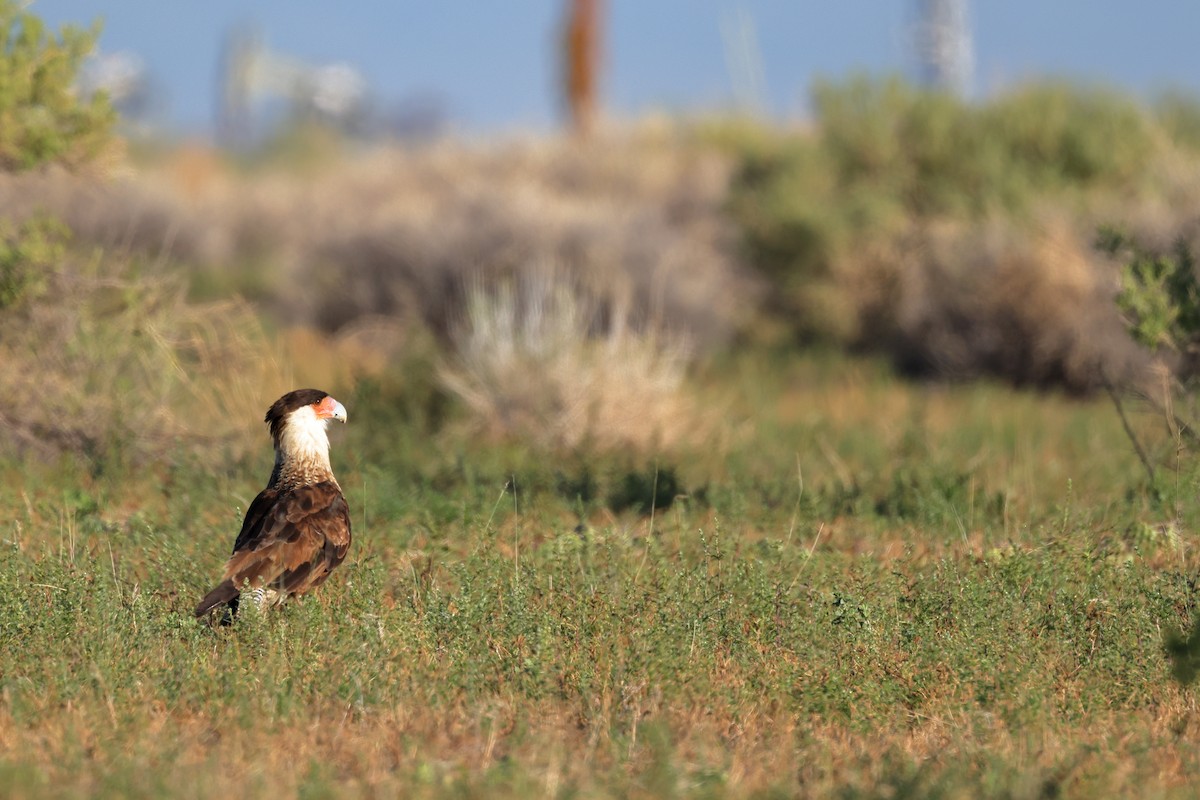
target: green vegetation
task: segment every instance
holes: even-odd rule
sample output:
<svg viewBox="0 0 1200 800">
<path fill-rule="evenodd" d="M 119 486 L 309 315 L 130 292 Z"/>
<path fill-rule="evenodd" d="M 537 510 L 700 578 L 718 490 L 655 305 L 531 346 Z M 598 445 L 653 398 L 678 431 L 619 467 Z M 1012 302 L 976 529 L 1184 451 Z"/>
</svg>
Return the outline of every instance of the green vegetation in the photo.
<svg viewBox="0 0 1200 800">
<path fill-rule="evenodd" d="M 1148 380 L 1142 382 L 1135 393 L 1150 401 L 1172 434 L 1170 446 L 1156 453 L 1144 446 L 1134 431 L 1126 423 L 1126 431 L 1150 478 L 1155 480 L 1156 463 L 1178 463 L 1182 458 L 1194 456 L 1200 437 L 1195 421 L 1200 410 L 1200 386 L 1196 354 L 1200 339 L 1200 284 L 1193 247 L 1185 238 L 1179 237 L 1168 247 L 1144 244 L 1112 227 L 1100 231 L 1098 246 L 1120 263 L 1120 288 L 1115 299 L 1129 334 L 1154 356 L 1154 367 Z M 1128 424 L 1120 395 L 1113 387 L 1108 387 L 1117 411 Z"/>
<path fill-rule="evenodd" d="M 978 218 L 995 212 L 1024 213 L 1048 195 L 1126 186 L 1139 179 L 1155 153 L 1150 123 L 1132 101 L 1115 94 L 1048 85 L 1032 86 L 982 106 L 969 105 L 948 95 L 915 89 L 896 79 L 881 81 L 859 78 L 843 84 L 821 83 L 813 91 L 816 134 L 750 140 L 741 180 L 735 192 L 734 209 L 745 226 L 756 265 L 803 276 L 826 266 L 858 239 L 887 236 L 911 219 Z"/>
<path fill-rule="evenodd" d="M 1136 352 L 1112 306 L 1113 266 L 1093 245 L 1099 225 L 1155 225 L 1184 232 L 1197 204 L 1178 176 L 1196 163 L 1188 132 L 1193 105 L 1178 97 L 1164 99 L 1156 113 L 1113 91 L 1050 84 L 1022 87 L 977 105 L 914 88 L 898 80 L 858 79 L 817 85 L 813 93 L 814 129 L 789 133 L 740 126 L 714 130 L 709 136 L 740 159 L 728 206 L 742 229 L 745 252 L 771 283 L 770 304 L 791 339 L 826 342 L 883 352 L 905 371 L 950 378 L 997 376 L 1020 384 L 1053 385 L 1086 392 L 1100 388 L 1098 363 L 1119 385 L 1137 380 L 1146 360 Z"/>
<path fill-rule="evenodd" d="M 1168 253 L 1152 252 L 1115 229 L 1101 230 L 1099 246 L 1122 261 L 1121 284 L 1116 301 L 1133 336 L 1142 344 L 1153 351 L 1178 355 L 1186 353 L 1200 343 L 1200 281 L 1197 276 L 1195 258 L 1186 240 L 1177 240 Z"/>
<path fill-rule="evenodd" d="M 64 241 L 70 234 L 58 221 L 44 217 L 31 219 L 15 231 L 0 230 L 0 311 L 34 302 L 46 291 L 52 271 L 65 252 Z"/>
<path fill-rule="evenodd" d="M 41 20 L 14 0 L 0 0 L 0 170 L 28 169 L 47 163 L 59 163 L 73 166 L 88 163 L 112 144 L 111 131 L 117 116 L 105 96 L 98 94 L 85 103 L 76 97 L 73 85 L 79 66 L 92 47 L 98 33 L 98 27 L 85 31 L 69 26 L 56 35 L 47 32 Z"/>
<path fill-rule="evenodd" d="M 1051 85 L 1035 85 L 981 106 L 969 105 L 948 95 L 919 90 L 896 79 L 880 81 L 860 77 L 843 84 L 821 83 L 813 91 L 815 135 L 731 137 L 732 145 L 745 153 L 745 165 L 734 193 L 733 209 L 747 232 L 747 244 L 756 264 L 801 287 L 813 276 L 829 270 L 846 251 L 868 239 L 885 238 L 907 228 L 913 220 L 980 219 L 992 214 L 1023 214 L 1050 196 L 1126 187 L 1139 181 L 1156 152 L 1150 122 L 1132 101 L 1116 94 Z"/>
<path fill-rule="evenodd" d="M 1188 629 L 1197 598 L 1190 534 L 1199 520 L 1188 478 L 1161 491 L 1148 489 L 1108 407 L 980 385 L 933 390 L 904 383 L 877 364 L 811 356 L 783 361 L 740 359 L 710 374 L 712 384 L 746 387 L 728 400 L 731 415 L 757 424 L 726 453 L 658 466 L 678 486 L 674 497 L 615 512 L 616 495 L 600 488 L 582 505 L 569 466 L 429 428 L 378 385 L 346 400 L 355 421 L 335 437 L 335 461 L 353 508 L 357 540 L 345 570 L 311 599 L 223 632 L 196 625 L 188 611 L 225 552 L 242 508 L 269 465 L 266 451 L 242 467 L 109 482 L 59 472 L 4 485 L 5 529 L 0 554 L 0 712 L 5 737 L 0 789 L 6 796 L 299 793 L 526 796 L 826 794 L 833 792 L 1152 794 L 1188 784 L 1200 768 L 1189 733 L 1197 723 L 1189 692 L 1173 680 L 1162 633 Z M 622 460 L 582 463 L 599 487 L 623 488 L 642 467 Z"/>
</svg>

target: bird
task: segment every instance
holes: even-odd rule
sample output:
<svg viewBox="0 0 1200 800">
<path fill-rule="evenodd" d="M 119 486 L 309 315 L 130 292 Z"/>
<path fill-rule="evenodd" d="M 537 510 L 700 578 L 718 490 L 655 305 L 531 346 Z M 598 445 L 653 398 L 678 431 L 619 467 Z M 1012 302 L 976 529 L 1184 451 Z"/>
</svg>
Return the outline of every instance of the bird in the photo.
<svg viewBox="0 0 1200 800">
<path fill-rule="evenodd" d="M 328 393 L 314 389 L 298 389 L 283 395 L 269 407 L 264 419 L 273 441 L 275 461 L 267 486 L 257 495 L 249 507 L 220 582 L 200 600 L 193 614 L 201 619 L 220 606 L 227 607 L 219 622 L 230 625 L 236 615 L 242 594 L 246 591 L 260 608 L 280 604 L 293 597 L 303 595 L 321 585 L 346 556 L 352 539 L 349 508 L 330 465 L 327 425 L 331 419 L 346 423 L 347 409 Z"/>
</svg>

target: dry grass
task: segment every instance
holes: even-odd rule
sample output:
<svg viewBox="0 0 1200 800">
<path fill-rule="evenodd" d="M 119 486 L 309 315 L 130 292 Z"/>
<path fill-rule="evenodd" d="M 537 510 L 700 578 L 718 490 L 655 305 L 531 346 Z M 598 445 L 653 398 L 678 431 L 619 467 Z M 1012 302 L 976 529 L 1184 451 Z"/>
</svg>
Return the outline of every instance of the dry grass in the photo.
<svg viewBox="0 0 1200 800">
<path fill-rule="evenodd" d="M 675 341 L 649 323 L 637 326 L 624 305 L 608 309 L 553 270 L 540 273 L 527 272 L 520 281 L 487 286 L 477 282 L 468 289 L 464 319 L 452 334 L 453 353 L 441 372 L 442 381 L 466 403 L 489 433 L 522 439 L 544 448 L 613 450 L 630 447 L 643 452 L 685 443 L 698 444 L 704 435 L 695 406 L 683 385 L 689 353 L 686 343 Z"/>
<path fill-rule="evenodd" d="M 239 173 L 217 157 L 192 148 L 106 183 L 84 181 L 62 173 L 0 178 L 0 211 L 17 220 L 41 209 L 62 218 L 82 241 L 115 252 L 192 265 L 216 284 L 240 289 L 250 283 L 285 322 L 336 331 L 362 317 L 387 314 L 446 335 L 462 307 L 463 287 L 475 276 L 516 275 L 533 263 L 557 263 L 596 297 L 663 320 L 702 349 L 725 342 L 753 305 L 755 286 L 732 256 L 733 231 L 721 210 L 730 173 L 728 159 L 669 134 L 641 132 L 580 146 L 559 140 L 515 141 L 487 146 L 447 142 L 416 150 L 380 150 L 295 171 L 270 166 Z"/>
<path fill-rule="evenodd" d="M 1032 735 L 954 711 L 912 719 L 867 736 L 845 725 L 781 718 L 763 710 L 738 719 L 694 710 L 686 714 L 650 707 L 636 724 L 631 709 L 614 709 L 622 719 L 595 720 L 599 736 L 555 704 L 531 705 L 520 698 L 500 695 L 487 702 L 430 712 L 405 706 L 367 712 L 333 706 L 323 709 L 327 723 L 248 726 L 234 714 L 217 718 L 158 710 L 141 720 L 141 730 L 78 710 L 60 715 L 55 722 L 19 730 L 7 719 L 7 752 L 39 778 L 9 797 L 48 797 L 47 785 L 79 795 L 151 793 L 168 773 L 161 761 L 163 739 L 171 741 L 173 796 L 274 796 L 335 790 L 338 797 L 374 797 L 382 793 L 431 798 L 477 792 L 501 796 L 559 796 L 563 791 L 600 798 L 634 788 L 634 796 L 693 796 L 746 797 L 773 790 L 804 798 L 843 793 L 929 792 L 939 785 L 953 796 L 970 796 L 989 778 L 1025 796 L 1060 792 L 1068 796 L 1146 796 L 1184 790 L 1198 766 L 1191 742 L 1199 717 L 1191 700 L 1173 697 L 1161 709 L 1132 713 L 1101 713 L 1086 728 L 1053 727 Z M 126 743 L 122 759 L 90 762 L 82 753 L 114 735 Z M 1130 760 L 1123 730 L 1155 732 L 1138 761 Z M 641 729 L 642 737 L 611 735 Z"/>
<path fill-rule="evenodd" d="M 69 265 L 45 305 L 3 341 L 11 364 L 8 394 L 30 404 L 41 387 L 51 387 L 36 419 L 5 418 L 10 441 L 18 449 L 39 454 L 126 451 L 141 462 L 174 440 L 232 442 L 242 430 L 193 397 L 210 391 L 239 401 L 238 420 L 254 420 L 266 390 L 298 381 L 335 389 L 402 364 L 412 340 L 431 330 L 449 352 L 444 375 L 491 432 L 535 439 L 545 446 L 654 449 L 703 436 L 680 381 L 689 355 L 725 344 L 753 307 L 756 287 L 734 261 L 731 229 L 721 209 L 730 171 L 725 159 L 669 133 L 643 132 L 578 146 L 566 141 L 515 141 L 487 147 L 446 142 L 420 150 L 382 150 L 291 171 L 271 165 L 241 173 L 213 154 L 189 147 L 145 168 L 130 168 L 106 181 L 59 171 L 0 176 L 0 210 L 17 223 L 45 212 L 63 220 L 72 232 L 77 262 L 92 249 L 107 266 L 94 278 Z M 550 263 L 577 294 L 550 303 L 565 313 L 541 317 L 539 337 L 554 341 L 554 352 L 533 353 L 527 337 L 504 354 L 490 338 L 480 314 L 485 304 L 472 287 L 534 284 L 540 265 Z M 287 330 L 279 343 L 267 343 L 248 305 L 189 303 L 180 281 L 187 280 L 193 298 L 245 294 Z M 140 397 L 133 412 L 94 397 Z M 281 347 L 284 354 L 247 369 L 255 354 Z M 142 276 L 129 278 L 118 265 L 136 265 Z M 534 382 L 520 376 L 523 365 L 536 367 Z"/>
<path fill-rule="evenodd" d="M 378 378 L 402 364 L 406 355 L 417 358 L 427 357 L 423 349 L 415 353 L 412 332 L 394 318 L 378 316 L 361 318 L 333 335 L 309 327 L 295 326 L 283 331 L 280 343 L 291 384 L 295 386 L 316 386 L 347 390 L 364 378 Z M 419 341 L 416 347 L 425 348 L 425 341 Z"/>
<path fill-rule="evenodd" d="M 912 226 L 902 235 L 874 244 L 847 258 L 836 277 L 840 296 L 849 298 L 858 327 L 851 338 L 889 353 L 906 371 L 960 378 L 1000 375 L 1019 384 L 1062 387 L 1083 392 L 1099 389 L 1107 379 L 1115 384 L 1145 381 L 1150 358 L 1129 336 L 1114 302 L 1117 285 L 1115 267 L 1093 248 L 1087 234 L 1061 216 L 1049 216 L 1036 226 L 995 219 L 979 223 L 949 222 Z"/>
<path fill-rule="evenodd" d="M 283 371 L 249 306 L 238 301 L 188 304 L 178 280 L 130 276 L 95 266 L 82 270 L 66 268 L 51 275 L 43 295 L 0 317 L 0 394 L 7 398 L 0 414 L 0 440 L 5 450 L 47 458 L 65 454 L 85 460 L 95 469 L 122 464 L 142 464 L 172 451 L 240 456 L 255 416 L 246 410 L 260 407 L 262 387 L 281 387 Z"/>
</svg>

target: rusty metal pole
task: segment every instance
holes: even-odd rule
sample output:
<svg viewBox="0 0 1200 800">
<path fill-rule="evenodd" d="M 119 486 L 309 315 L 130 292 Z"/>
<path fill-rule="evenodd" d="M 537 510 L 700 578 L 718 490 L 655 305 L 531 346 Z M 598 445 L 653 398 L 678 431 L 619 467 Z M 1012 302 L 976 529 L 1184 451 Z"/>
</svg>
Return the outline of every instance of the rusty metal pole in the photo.
<svg viewBox="0 0 1200 800">
<path fill-rule="evenodd" d="M 564 27 L 563 46 L 563 92 L 569 115 L 569 122 L 575 135 L 585 139 L 594 131 L 597 114 L 598 76 L 601 46 L 600 35 L 601 0 L 568 0 L 569 7 Z"/>
</svg>

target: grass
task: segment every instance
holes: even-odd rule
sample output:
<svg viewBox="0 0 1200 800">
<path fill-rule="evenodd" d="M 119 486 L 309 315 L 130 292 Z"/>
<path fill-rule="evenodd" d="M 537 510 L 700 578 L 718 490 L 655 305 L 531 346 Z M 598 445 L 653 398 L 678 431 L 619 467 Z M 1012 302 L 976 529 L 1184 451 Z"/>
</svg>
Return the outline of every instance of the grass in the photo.
<svg viewBox="0 0 1200 800">
<path fill-rule="evenodd" d="M 901 382 L 878 363 L 817 354 L 802 358 L 740 357 L 700 376 L 728 405 L 732 435 L 722 450 L 673 463 L 553 459 L 475 442 L 449 425 L 428 433 L 420 410 L 389 404 L 386 384 L 365 385 L 348 401 L 354 423 L 336 434 L 333 457 L 353 508 L 356 540 L 347 564 L 315 597 L 221 633 L 195 624 L 188 611 L 216 570 L 267 462 L 142 476 L 138 481 L 99 480 L 68 464 L 10 467 L 0 495 L 6 525 L 0 540 L 0 793 L 7 797 L 276 795 L 317 796 L 1013 796 L 1183 793 L 1200 772 L 1194 741 L 1200 727 L 1192 691 L 1173 680 L 1163 638 L 1190 625 L 1197 596 L 1191 476 L 1149 488 L 1112 411 L 1103 403 L 1024 393 L 986 384 L 946 387 Z M 674 480 L 677 492 L 643 513 L 612 500 L 631 477 L 634 486 Z"/>
<path fill-rule="evenodd" d="M 467 289 L 463 323 L 452 337 L 455 345 L 452 359 L 439 370 L 443 383 L 473 410 L 483 430 L 533 441 L 554 449 L 583 449 L 593 452 L 629 448 L 642 450 L 667 449 L 686 439 L 698 443 L 704 436 L 698 414 L 689 407 L 683 384 L 690 353 L 685 342 L 672 342 L 649 322 L 640 329 L 625 309 L 616 308 L 602 314 L 603 304 L 573 286 L 562 276 L 549 271 L 542 275 L 527 275 L 518 285 L 474 286 Z"/>
</svg>

